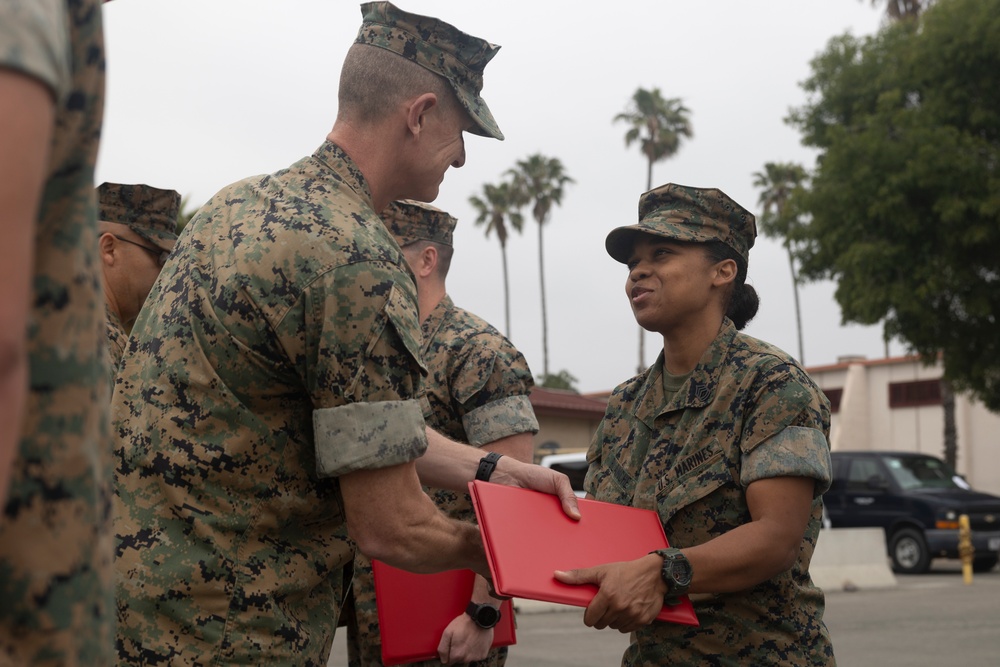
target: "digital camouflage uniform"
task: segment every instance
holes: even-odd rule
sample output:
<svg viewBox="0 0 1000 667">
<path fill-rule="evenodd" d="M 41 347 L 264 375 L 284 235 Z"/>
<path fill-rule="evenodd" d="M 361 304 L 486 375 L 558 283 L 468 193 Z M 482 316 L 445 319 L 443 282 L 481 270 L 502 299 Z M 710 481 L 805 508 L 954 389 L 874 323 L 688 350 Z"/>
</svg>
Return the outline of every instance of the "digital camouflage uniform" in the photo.
<svg viewBox="0 0 1000 667">
<path fill-rule="evenodd" d="M 683 548 L 697 546 L 751 521 L 745 489 L 756 480 L 782 476 L 808 477 L 816 480 L 812 510 L 798 557 L 792 568 L 747 590 L 735 593 L 691 595 L 701 627 L 655 622 L 635 632 L 621 664 L 626 666 L 653 665 L 701 666 L 712 665 L 830 666 L 835 664 L 829 635 L 823 622 L 824 595 L 812 582 L 808 570 L 821 525 L 822 495 L 831 482 L 829 447 L 830 410 L 828 400 L 796 362 L 778 348 L 741 333 L 727 317 L 719 332 L 683 385 L 669 400 L 664 389 L 663 352 L 652 367 L 615 389 L 588 454 L 590 465 L 584 488 L 599 500 L 658 511 L 671 547 Z M 613 231 L 606 242 L 610 254 L 621 262 L 628 258 L 623 235 L 641 232 L 696 241 L 722 240 L 746 257 L 755 232 L 753 216 L 718 190 L 698 190 L 670 184 L 646 194 L 640 202 L 640 225 Z"/>
<path fill-rule="evenodd" d="M 111 415 L 119 436 L 116 506 L 119 664 L 231 664 L 325 666 L 342 600 L 342 567 L 351 561 L 337 476 L 353 471 L 402 464 L 422 454 L 427 445 L 419 400 L 422 384 L 416 293 L 400 251 L 374 211 L 370 191 L 359 169 L 339 147 L 326 141 L 314 154 L 277 173 L 239 181 L 216 194 L 186 227 L 137 320 L 119 372 Z"/>
<path fill-rule="evenodd" d="M 533 381 L 527 362 L 511 342 L 485 320 L 459 307 L 446 295 L 422 324 L 422 357 L 428 368 L 424 416 L 428 425 L 453 440 L 479 447 L 508 436 L 537 432 L 538 424 L 528 397 Z M 371 667 L 381 665 L 381 644 L 370 560 L 359 552 L 355 559 L 351 601 L 354 605 L 347 614 L 349 664 L 353 667 Z M 407 202 L 402 207 L 396 202 L 382 215 L 391 232 L 402 246 L 423 239 L 451 246 L 455 219 L 443 212 L 426 205 Z M 437 505 L 451 517 L 466 521 L 476 520 L 469 495 L 441 489 L 427 488 L 428 492 Z M 471 663 L 476 666 L 501 667 L 506 661 L 507 647 L 492 649 L 486 660 Z M 443 664 L 437 660 L 418 663 L 425 667 Z"/>
<path fill-rule="evenodd" d="M 8 495 L 0 513 L 0 665 L 111 665 L 113 636 L 111 497 L 111 443 L 107 425 L 108 379 L 98 258 L 94 177 L 103 111 L 105 65 L 100 3 L 95 0 L 0 2 L 0 66 L 20 72 L 48 86 L 55 100 L 55 117 L 46 176 L 35 231 L 33 295 L 28 330 L 29 386 L 26 409 Z"/>
<path fill-rule="evenodd" d="M 181 198 L 180 194 L 172 190 L 164 190 L 141 184 L 118 184 L 104 182 L 97 188 L 98 206 L 98 220 L 124 225 L 154 248 L 168 252 L 172 250 L 177 238 L 176 230 Z M 107 328 L 106 332 L 111 365 L 111 379 L 113 385 L 117 374 L 117 369 L 127 344 L 128 334 L 119 316 L 107 305 Z"/>
<path fill-rule="evenodd" d="M 128 335 L 119 317 L 110 307 L 106 300 L 106 336 L 108 345 L 109 365 L 111 385 L 113 386 L 117 374 L 117 370 L 128 342 Z"/>
</svg>

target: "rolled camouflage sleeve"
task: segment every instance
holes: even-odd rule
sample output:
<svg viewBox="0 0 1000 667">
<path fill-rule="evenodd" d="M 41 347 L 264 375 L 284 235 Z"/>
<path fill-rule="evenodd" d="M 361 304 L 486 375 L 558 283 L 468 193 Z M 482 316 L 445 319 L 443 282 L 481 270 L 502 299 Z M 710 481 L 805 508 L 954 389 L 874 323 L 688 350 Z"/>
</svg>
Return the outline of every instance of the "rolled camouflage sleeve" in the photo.
<svg viewBox="0 0 1000 667">
<path fill-rule="evenodd" d="M 741 471 L 741 484 L 745 487 L 757 480 L 776 477 L 806 477 L 815 479 L 817 483 L 814 495 L 820 495 L 828 489 L 832 480 L 832 470 L 829 447 L 826 437 L 819 429 L 797 426 L 790 426 L 781 430 L 759 446 L 744 458 Z"/>
<path fill-rule="evenodd" d="M 361 469 L 385 467 L 413 460 L 422 454 L 427 446 L 420 400 L 424 371 L 420 358 L 415 287 L 398 266 L 386 261 L 364 261 L 339 267 L 325 274 L 307 290 L 303 300 L 305 330 L 304 345 L 295 360 L 312 399 L 317 472 L 321 476 L 334 476 Z"/>
<path fill-rule="evenodd" d="M 539 426 L 529 399 L 527 395 L 519 395 L 499 399 L 471 411 L 463 416 L 462 421 L 470 445 L 481 446 L 502 438 L 523 433 L 537 433 Z"/>
<path fill-rule="evenodd" d="M 802 370 L 794 366 L 782 364 L 770 369 L 761 375 L 756 384 L 755 410 L 747 419 L 741 446 L 743 454 L 741 484 L 745 487 L 756 480 L 784 476 L 797 476 L 817 479 L 815 495 L 821 494 L 829 487 L 832 477 L 828 437 L 830 419 L 829 402 Z"/>
<path fill-rule="evenodd" d="M 499 439 L 523 433 L 537 433 L 539 426 L 528 396 L 534 383 L 528 365 L 522 354 L 505 337 L 488 330 L 466 341 L 451 377 L 452 391 L 463 408 L 462 423 L 469 444 L 480 446 Z"/>
</svg>

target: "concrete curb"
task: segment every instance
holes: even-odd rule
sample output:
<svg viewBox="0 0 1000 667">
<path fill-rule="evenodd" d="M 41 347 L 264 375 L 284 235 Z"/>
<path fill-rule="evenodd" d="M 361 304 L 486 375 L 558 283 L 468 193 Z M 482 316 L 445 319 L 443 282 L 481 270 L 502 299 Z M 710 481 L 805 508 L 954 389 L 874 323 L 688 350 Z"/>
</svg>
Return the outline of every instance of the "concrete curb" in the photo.
<svg viewBox="0 0 1000 667">
<path fill-rule="evenodd" d="M 821 530 L 810 566 L 810 574 L 815 584 L 825 591 L 848 591 L 895 587 L 898 583 L 890 567 L 886 550 L 885 534 L 882 528 L 830 528 Z"/>
</svg>

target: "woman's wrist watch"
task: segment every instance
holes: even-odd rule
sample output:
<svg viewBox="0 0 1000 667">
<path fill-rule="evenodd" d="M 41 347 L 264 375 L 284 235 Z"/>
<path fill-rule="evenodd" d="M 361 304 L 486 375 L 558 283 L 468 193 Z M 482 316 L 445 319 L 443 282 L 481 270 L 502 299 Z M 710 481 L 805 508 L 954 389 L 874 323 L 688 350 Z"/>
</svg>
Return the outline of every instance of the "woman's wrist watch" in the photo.
<svg viewBox="0 0 1000 667">
<path fill-rule="evenodd" d="M 466 612 L 472 619 L 477 626 L 483 629 L 491 629 L 497 625 L 501 617 L 501 613 L 498 607 L 487 603 L 477 603 L 471 600 L 466 608 Z"/>
<path fill-rule="evenodd" d="M 665 596 L 665 601 L 672 604 L 677 602 L 680 597 L 686 594 L 691 584 L 693 572 L 689 561 L 679 548 L 668 548 L 650 552 L 660 555 L 663 560 L 660 574 L 667 587 L 667 592 Z"/>
</svg>

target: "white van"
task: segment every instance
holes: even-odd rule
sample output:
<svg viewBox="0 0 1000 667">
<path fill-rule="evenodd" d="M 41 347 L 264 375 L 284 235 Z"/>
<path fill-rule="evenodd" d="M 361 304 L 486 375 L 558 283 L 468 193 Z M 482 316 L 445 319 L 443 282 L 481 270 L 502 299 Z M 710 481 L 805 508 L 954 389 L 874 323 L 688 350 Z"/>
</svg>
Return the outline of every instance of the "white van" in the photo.
<svg viewBox="0 0 1000 667">
<path fill-rule="evenodd" d="M 542 457 L 539 464 L 565 474 L 569 477 L 572 486 L 577 497 L 585 497 L 586 493 L 583 489 L 584 480 L 589 466 L 586 459 L 586 451 L 547 455 Z"/>
</svg>

